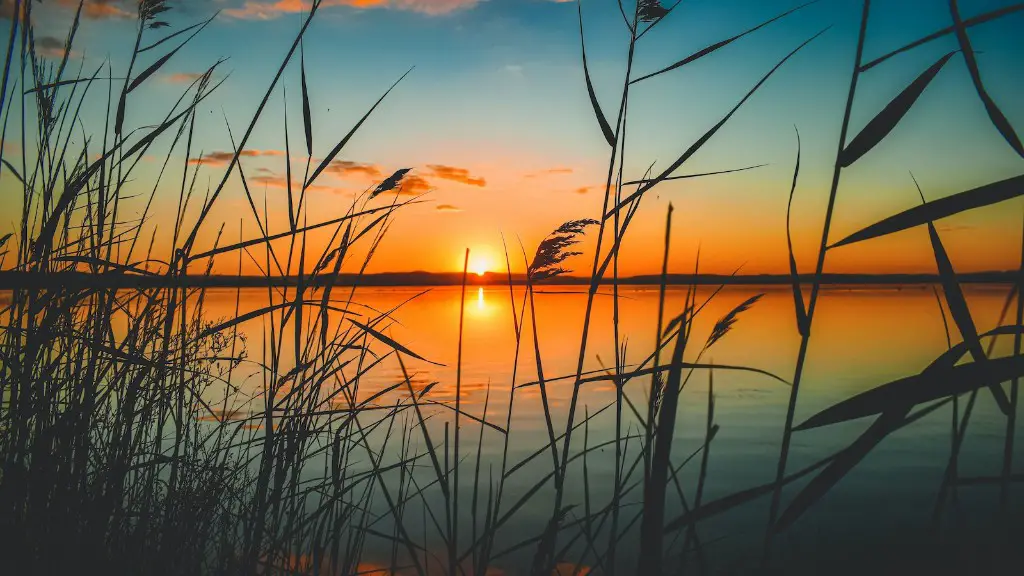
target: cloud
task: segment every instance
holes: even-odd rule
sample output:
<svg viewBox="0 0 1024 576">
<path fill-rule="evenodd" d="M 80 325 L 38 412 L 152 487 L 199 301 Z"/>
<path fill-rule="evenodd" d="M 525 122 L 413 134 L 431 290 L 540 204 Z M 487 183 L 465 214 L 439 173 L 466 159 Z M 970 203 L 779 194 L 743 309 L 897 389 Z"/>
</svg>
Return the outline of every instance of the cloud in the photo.
<svg viewBox="0 0 1024 576">
<path fill-rule="evenodd" d="M 599 186 L 583 186 L 574 190 L 575 193 L 580 194 L 586 194 L 592 190 L 599 189 Z"/>
<path fill-rule="evenodd" d="M 471 8 L 476 6 L 480 0 L 322 0 L 321 8 L 344 6 L 359 9 L 382 8 L 416 12 L 434 16 Z M 308 12 L 311 5 L 310 0 L 244 0 L 240 7 L 223 10 L 225 15 L 238 19 L 252 19 L 267 20 L 276 18 L 284 14 Z"/>
<path fill-rule="evenodd" d="M 383 171 L 380 167 L 376 165 L 344 160 L 335 160 L 329 164 L 325 171 L 338 177 L 361 176 L 378 181 L 384 177 Z"/>
<path fill-rule="evenodd" d="M 467 169 L 442 165 L 428 165 L 427 167 L 433 176 L 444 179 L 472 186 L 482 187 L 486 187 L 486 180 L 482 177 L 475 177 L 471 175 Z"/>
<path fill-rule="evenodd" d="M 551 175 L 566 175 L 574 173 L 574 169 L 569 167 L 554 167 L 548 169 L 526 174 L 524 178 L 538 178 Z"/>
<path fill-rule="evenodd" d="M 49 36 L 43 36 L 35 39 L 36 52 L 43 57 L 59 59 L 64 57 L 65 53 L 65 41 Z"/>
<path fill-rule="evenodd" d="M 443 204 L 436 206 L 436 210 L 440 212 L 460 212 L 463 210 L 456 206 L 449 204 Z"/>
<path fill-rule="evenodd" d="M 135 6 L 135 0 L 85 0 L 82 12 L 83 17 L 91 19 L 120 18 L 125 19 L 137 17 L 137 10 Z M 15 0 L 0 0 L 0 18 L 9 19 L 14 15 Z M 65 9 L 76 10 L 80 0 L 56 0 L 55 4 Z M 27 2 L 23 1 L 22 6 Z"/>
<path fill-rule="evenodd" d="M 107 18 L 136 18 L 138 13 L 128 8 L 131 4 L 123 0 L 86 0 L 83 9 L 83 14 L 88 18 L 98 19 Z M 65 6 L 73 7 L 77 7 L 78 2 L 75 0 L 59 0 L 58 3 Z"/>
<path fill-rule="evenodd" d="M 197 80 L 202 77 L 205 73 L 191 72 L 180 72 L 171 74 L 165 77 L 165 82 L 180 84 L 189 84 Z"/>
<path fill-rule="evenodd" d="M 272 174 L 260 175 L 248 179 L 250 186 L 254 185 L 283 190 L 287 189 L 287 182 L 284 177 Z M 345 190 L 336 187 L 319 185 L 311 185 L 306 188 L 306 192 L 315 193 L 321 192 L 341 193 Z M 293 192 L 297 193 L 302 190 L 303 183 L 300 181 L 293 180 L 291 184 Z"/>
<path fill-rule="evenodd" d="M 434 188 L 428 180 L 418 175 L 410 173 L 405 176 L 401 183 L 399 193 L 402 195 L 419 195 L 428 192 Z"/>
<path fill-rule="evenodd" d="M 234 153 L 230 151 L 217 151 L 204 154 L 201 160 L 203 164 L 215 166 L 227 165 L 233 159 Z M 277 150 L 268 150 L 246 149 L 239 154 L 240 157 L 277 157 L 284 156 L 284 152 Z M 200 164 L 200 159 L 198 158 L 189 159 L 189 164 Z"/>
</svg>

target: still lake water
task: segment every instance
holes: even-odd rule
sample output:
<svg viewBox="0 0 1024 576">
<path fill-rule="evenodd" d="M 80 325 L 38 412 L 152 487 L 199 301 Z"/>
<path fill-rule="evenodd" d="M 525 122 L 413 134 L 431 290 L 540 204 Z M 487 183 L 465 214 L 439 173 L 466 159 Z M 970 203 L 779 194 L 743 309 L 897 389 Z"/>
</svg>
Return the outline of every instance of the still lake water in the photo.
<svg viewBox="0 0 1024 576">
<path fill-rule="evenodd" d="M 864 555 L 887 553 L 909 535 L 926 532 L 950 452 L 951 406 L 946 406 L 883 440 L 862 462 L 777 541 L 776 556 L 792 572 L 818 573 Z M 948 347 L 942 317 L 931 286 L 828 288 L 821 294 L 795 419 L 797 423 L 842 400 L 898 378 L 917 373 Z M 762 375 L 718 370 L 714 374 L 715 422 L 720 428 L 711 445 L 704 502 L 773 480 L 790 387 Z M 416 353 L 444 367 L 405 357 L 414 389 L 434 383 L 425 399 L 454 403 L 461 288 L 361 288 L 354 293 L 361 312 L 392 310 L 395 323 L 377 326 Z M 471 286 L 465 295 L 461 409 L 504 428 L 516 350 L 511 298 L 521 315 L 522 289 Z M 687 360 L 692 360 L 716 321 L 745 299 L 763 292 L 764 296 L 702 359 L 710 363 L 756 367 L 791 381 L 799 342 L 790 293 L 787 287 L 735 287 L 726 287 L 698 316 Z M 575 373 L 586 297 L 580 287 L 547 287 L 536 295 L 538 332 L 555 433 L 564 431 L 572 380 L 550 380 Z M 768 498 L 764 498 L 698 524 L 699 536 L 714 568 L 743 571 L 756 564 L 767 516 Z M 981 391 L 959 460 L 960 477 L 997 477 L 1001 469 L 1006 423 L 989 393 Z M 627 365 L 643 361 L 653 350 L 659 297 L 657 287 L 621 287 L 618 329 Z M 509 463 L 517 463 L 547 444 L 547 435 L 538 386 L 517 388 L 511 423 Z M 695 371 L 682 392 L 673 455 L 675 466 L 704 443 L 709 374 Z M 795 471 L 843 449 L 866 429 L 871 418 L 794 434 L 788 471 Z M 496 553 L 540 533 L 553 512 L 550 482 L 504 524 L 497 536 Z M 962 528 L 988 530 L 999 516 L 997 484 L 960 487 L 958 504 L 948 513 Z M 268 305 L 267 289 L 214 289 L 206 291 L 204 315 L 210 323 L 227 320 L 239 315 Z M 596 300 L 585 370 L 614 365 L 611 288 L 606 286 Z M 964 289 L 979 333 L 996 327 L 1009 289 L 1002 286 L 971 286 Z M 595 510 L 609 503 L 614 474 L 614 453 L 611 445 L 587 458 L 590 499 Z M 508 477 L 502 509 L 506 510 L 553 468 L 546 452 Z M 462 515 L 468 515 L 479 426 L 462 420 Z M 393 356 L 360 379 L 359 399 L 405 380 Z M 606 381 L 584 387 L 575 421 L 614 402 L 616 390 Z M 499 476 L 503 437 L 486 428 L 481 449 L 484 474 Z M 528 316 L 516 376 L 517 386 L 538 379 Z M 249 359 L 264 359 L 265 323 L 259 318 L 242 324 Z M 570 466 L 566 505 L 577 505 L 567 520 L 579 518 L 584 500 L 581 459 Z M 536 548 L 532 545 L 501 555 L 493 564 L 505 574 L 523 573 Z M 639 512 L 641 470 L 635 470 L 623 501 L 620 526 L 626 526 Z M 614 438 L 614 410 L 607 410 L 591 420 L 588 433 L 590 446 Z M 234 384 L 253 394 L 263 386 L 263 370 L 245 364 L 234 374 Z M 691 503 L 697 482 L 700 458 L 695 458 L 678 476 Z M 642 412 L 650 377 L 631 380 L 624 392 Z M 1024 517 L 1024 490 L 1018 481 L 1011 487 L 1011 515 L 1018 527 Z M 637 531 L 634 523 L 619 552 L 621 567 L 633 567 Z M 438 443 L 453 412 L 434 408 L 430 420 L 432 438 Z M 673 318 L 682 310 L 685 288 L 668 289 L 665 318 Z M 392 543 L 369 538 L 365 553 L 386 565 Z M 1024 434 L 1018 425 L 1015 443 L 1015 473 L 1024 461 Z M 430 544 L 437 534 L 424 539 L 417 520 L 407 527 L 413 540 Z M 681 505 L 671 490 L 666 519 L 680 515 Z M 635 434 L 637 422 L 624 407 L 624 432 Z M 1000 338 L 995 355 L 1011 354 L 1012 338 Z M 291 352 L 285 339 L 280 372 L 289 371 Z M 408 394 L 390 393 L 378 402 L 390 406 Z M 573 453 L 583 448 L 583 428 L 573 434 Z M 784 504 L 804 485 L 799 481 L 785 489 Z M 563 559 L 573 562 L 582 550 L 578 541 Z M 398 460 L 395 441 L 381 464 Z M 425 465 L 416 472 L 429 481 L 434 473 Z M 349 289 L 338 290 L 333 297 L 343 305 Z M 370 508 L 386 516 L 383 504 L 375 500 Z M 379 354 L 390 350 L 379 342 L 370 346 Z M 307 476 L 325 470 L 314 461 Z M 700 288 L 698 303 L 713 289 Z M 636 455 L 635 439 L 627 463 Z M 559 545 L 572 539 L 568 530 Z"/>
<path fill-rule="evenodd" d="M 920 371 L 947 347 L 943 323 L 932 287 L 831 287 L 822 291 L 796 415 L 796 423 L 835 403 L 882 384 Z M 797 558 L 804 551 L 838 541 L 851 542 L 850 553 L 865 546 L 883 546 L 891 534 L 927 528 L 950 450 L 951 407 L 947 406 L 890 436 L 780 540 L 782 553 Z M 773 480 L 789 391 L 788 386 L 760 375 L 716 370 L 714 375 L 715 423 L 721 427 L 711 446 L 704 502 Z M 439 402 L 454 402 L 460 302 L 459 287 L 421 288 L 359 288 L 354 300 L 380 311 L 399 307 L 386 333 L 423 357 L 446 366 L 406 359 L 416 388 L 437 381 L 426 397 Z M 704 361 L 755 367 L 791 380 L 799 343 L 789 288 L 727 287 L 698 317 L 691 348 L 698 349 L 717 320 L 749 296 L 764 292 L 764 298 L 742 316 L 732 331 L 705 354 Z M 463 410 L 482 417 L 488 388 L 491 396 L 485 419 L 505 426 L 515 350 L 511 297 L 507 286 L 470 287 L 466 292 L 461 397 Z M 538 330 L 546 379 L 575 373 L 586 296 L 576 287 L 550 287 L 537 296 Z M 700 524 L 700 537 L 725 565 L 743 565 L 763 534 L 768 498 Z M 999 475 L 1006 424 L 988 393 L 980 393 L 959 463 L 961 477 Z M 653 350 L 658 304 L 657 287 L 627 287 L 620 289 L 620 338 L 626 342 L 626 363 L 640 362 Z M 516 389 L 511 429 L 510 462 L 516 462 L 545 445 L 547 435 L 537 386 Z M 703 444 L 708 390 L 708 373 L 696 372 L 682 392 L 673 461 L 677 463 Z M 846 446 L 868 426 L 870 419 L 794 434 L 789 469 L 793 472 Z M 611 296 L 597 297 L 586 365 L 588 371 L 614 364 Z M 506 547 L 540 531 L 551 515 L 551 496 L 542 491 L 504 526 L 501 539 Z M 1008 289 L 1000 286 L 967 287 L 967 297 L 980 332 L 996 327 Z M 960 505 L 974 521 L 986 523 L 997 515 L 997 486 L 961 487 Z M 588 460 L 591 497 L 596 506 L 607 504 L 615 467 L 611 446 Z M 508 480 L 506 507 L 552 468 L 549 454 L 535 459 Z M 360 397 L 404 380 L 397 362 L 390 358 L 360 381 Z M 614 386 L 603 382 L 585 386 L 576 421 L 614 401 Z M 550 382 L 549 397 L 555 431 L 564 430 L 572 380 Z M 234 317 L 236 289 L 220 289 L 207 292 L 206 313 L 210 319 Z M 523 334 L 516 385 L 538 379 L 529 328 Z M 609 409 L 590 423 L 590 445 L 614 438 L 614 412 Z M 502 435 L 487 429 L 483 437 L 484 470 L 501 465 Z M 262 358 L 263 322 L 258 320 L 245 323 L 249 357 Z M 462 456 L 471 472 L 479 426 L 464 420 Z M 266 289 L 241 289 L 240 313 L 267 305 Z M 533 545 L 495 562 L 512 573 L 530 559 Z M 569 503 L 583 505 L 580 460 L 570 474 Z M 644 406 L 649 378 L 637 378 L 625 388 L 637 407 Z M 686 289 L 669 289 L 665 316 L 670 319 L 680 312 Z M 680 480 L 691 499 L 699 467 L 699 458 L 682 470 Z M 638 512 L 639 489 L 624 497 L 623 525 Z M 240 372 L 236 382 L 244 387 L 263 380 L 259 374 Z M 472 473 L 463 472 L 463 499 L 472 490 Z M 1002 338 L 995 354 L 1008 354 L 1013 339 Z M 432 424 L 451 419 L 451 411 L 439 411 Z M 582 448 L 582 428 L 574 435 L 573 450 Z M 666 518 L 679 514 L 679 502 L 672 502 Z M 625 428 L 636 425 L 627 407 Z M 798 483 L 785 491 L 789 499 L 802 484 Z M 1014 502 L 1024 499 L 1019 488 L 1014 488 Z M 523 293 L 517 289 L 514 298 L 520 307 Z M 712 292 L 701 288 L 698 302 Z M 373 348 L 382 353 L 388 348 L 378 342 Z M 1024 446 L 1019 426 L 1016 447 Z M 636 538 L 628 534 L 627 549 Z"/>
</svg>

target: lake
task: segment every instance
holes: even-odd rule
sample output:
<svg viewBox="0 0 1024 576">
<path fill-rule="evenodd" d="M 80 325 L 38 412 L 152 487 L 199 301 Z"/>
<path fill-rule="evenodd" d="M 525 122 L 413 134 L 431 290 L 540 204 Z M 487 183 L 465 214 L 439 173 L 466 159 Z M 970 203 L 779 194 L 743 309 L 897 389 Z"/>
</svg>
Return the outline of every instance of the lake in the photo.
<svg viewBox="0 0 1024 576">
<path fill-rule="evenodd" d="M 844 399 L 899 378 L 918 373 L 948 347 L 943 320 L 932 286 L 902 287 L 826 287 L 821 294 L 795 419 L 796 424 Z M 950 453 L 952 406 L 947 405 L 887 438 L 778 541 L 781 559 L 813 571 L 805 552 L 830 550 L 837 559 L 864 549 L 884 549 L 895 535 L 927 530 Z M 790 386 L 759 374 L 714 370 L 714 423 L 720 427 L 709 448 L 704 503 L 774 479 Z M 464 412 L 505 428 L 511 387 L 539 380 L 528 315 L 517 365 L 512 300 L 520 317 L 523 292 L 518 287 L 511 296 L 507 286 L 469 287 L 465 294 L 460 402 Z M 459 287 L 358 289 L 353 297 L 361 314 L 392 310 L 393 321 L 376 327 L 418 355 L 443 367 L 404 356 L 411 383 L 425 401 L 455 403 L 461 292 Z M 741 316 L 731 331 L 705 353 L 701 361 L 757 368 L 791 381 L 799 343 L 789 288 L 736 286 L 723 289 L 697 317 L 688 359 L 692 360 L 716 321 L 745 299 L 763 292 L 763 298 Z M 576 368 L 586 296 L 579 287 L 546 287 L 536 297 L 538 336 L 555 434 L 564 430 L 573 382 Z M 742 570 L 758 556 L 770 498 L 761 499 L 697 525 L 710 561 L 720 568 Z M 960 477 L 992 477 L 1000 474 L 1006 423 L 988 392 L 983 390 L 978 396 L 958 465 Z M 619 288 L 619 335 L 626 365 L 642 362 L 654 348 L 659 297 L 657 286 Z M 705 442 L 710 373 L 696 370 L 688 380 L 681 398 L 672 463 L 678 465 Z M 595 509 L 608 503 L 616 467 L 612 445 L 587 456 L 587 486 L 583 486 L 581 458 L 569 466 L 568 519 L 581 517 L 587 498 Z M 516 388 L 509 437 L 509 463 L 519 462 L 547 444 L 547 432 L 538 386 Z M 794 434 L 788 470 L 793 472 L 845 447 L 868 427 L 870 418 Z M 538 535 L 553 512 L 550 482 L 502 525 L 497 548 L 512 547 L 529 535 Z M 584 370 L 615 366 L 611 286 L 606 286 L 597 298 Z M 960 487 L 954 515 L 968 525 L 988 525 L 998 514 L 998 484 Z M 267 305 L 268 289 L 216 289 L 207 291 L 205 316 L 212 321 L 234 318 L 237 294 L 240 314 Z M 996 326 L 1009 289 L 1001 286 L 975 286 L 964 289 L 979 333 Z M 479 424 L 462 419 L 461 515 L 469 515 Z M 509 476 L 503 508 L 510 506 L 553 467 L 546 451 Z M 405 380 L 393 355 L 360 378 L 358 396 L 362 399 Z M 576 421 L 615 402 L 615 387 L 606 381 L 583 386 Z M 487 427 L 480 447 L 482 478 L 500 475 L 503 435 Z M 590 447 L 615 438 L 614 406 L 590 420 L 586 434 Z M 536 545 L 527 545 L 496 559 L 496 567 L 514 575 L 527 567 Z M 242 324 L 250 358 L 263 358 L 266 336 L 261 319 Z M 445 423 L 452 424 L 453 411 L 424 405 L 434 443 L 442 443 Z M 263 386 L 262 370 L 245 364 L 233 374 L 234 383 L 255 393 Z M 638 410 L 644 411 L 650 377 L 637 377 L 623 390 Z M 640 488 L 635 486 L 622 499 L 620 530 L 639 513 Z M 698 482 L 700 456 L 681 469 L 678 480 L 690 499 Z M 687 290 L 671 287 L 666 293 L 666 320 L 680 314 Z M 629 552 L 638 534 L 635 523 L 624 537 L 620 565 L 632 566 Z M 401 386 L 375 401 L 384 406 L 409 398 L 407 386 Z M 292 367 L 289 335 L 282 339 L 281 374 Z M 369 539 L 367 549 L 386 559 L 392 543 Z M 638 421 L 625 406 L 622 433 L 636 435 Z M 1024 494 L 1015 482 L 1011 500 L 1018 518 Z M 637 439 L 624 447 L 626 468 L 635 461 Z M 1013 338 L 1001 337 L 994 354 L 1009 354 Z M 667 520 L 681 513 L 679 500 L 672 495 Z M 573 452 L 583 449 L 583 428 L 573 434 Z M 385 452 L 384 463 L 398 457 L 396 439 Z M 784 491 L 785 504 L 803 484 L 799 481 Z M 370 348 L 383 356 L 390 346 L 370 341 Z M 570 557 L 584 551 L 579 538 L 568 551 Z M 333 298 L 343 304 L 349 290 L 337 289 Z M 642 478 L 642 469 L 633 470 L 627 487 Z M 418 518 L 409 529 L 414 538 L 422 532 Z M 399 419 L 409 427 L 416 421 L 407 412 Z M 713 288 L 700 288 L 698 302 L 709 296 Z M 1024 446 L 1018 426 L 1015 446 Z M 961 341 L 953 324 L 953 343 Z M 425 479 L 434 473 L 424 464 Z M 305 474 L 316 476 L 315 464 Z"/>
</svg>

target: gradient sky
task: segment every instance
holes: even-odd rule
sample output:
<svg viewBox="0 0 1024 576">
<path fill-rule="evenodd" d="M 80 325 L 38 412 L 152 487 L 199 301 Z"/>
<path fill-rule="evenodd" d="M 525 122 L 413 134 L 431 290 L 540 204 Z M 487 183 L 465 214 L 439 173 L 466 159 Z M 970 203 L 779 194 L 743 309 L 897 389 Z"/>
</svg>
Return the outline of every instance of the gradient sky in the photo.
<svg viewBox="0 0 1024 576">
<path fill-rule="evenodd" d="M 580 59 L 576 4 L 544 0 L 329 0 L 306 36 L 305 53 L 314 123 L 314 158 L 322 157 L 396 78 L 416 66 L 343 151 L 340 164 L 310 191 L 309 224 L 344 212 L 354 195 L 400 168 L 411 167 L 418 188 L 432 188 L 426 203 L 403 209 L 372 262 L 369 271 L 457 270 L 465 247 L 492 269 L 502 260 L 501 236 L 520 237 L 529 250 L 562 221 L 599 215 L 608 153 L 588 101 Z M 803 138 L 803 171 L 794 206 L 794 241 L 802 271 L 812 270 L 830 180 L 861 10 L 861 0 L 822 0 L 692 65 L 636 85 L 631 102 L 626 177 L 638 178 L 652 162 L 663 169 L 735 104 L 782 56 L 827 25 L 833 28 L 786 64 L 678 174 L 768 164 L 759 170 L 661 185 L 647 196 L 624 246 L 620 274 L 656 273 L 659 268 L 666 208 L 675 205 L 671 270 L 689 271 L 699 244 L 704 272 L 785 272 L 786 264 L 785 213 L 796 148 L 794 125 Z M 990 124 L 959 55 L 948 64 L 893 133 L 845 174 L 836 207 L 833 240 L 919 202 L 908 171 L 912 171 L 930 199 L 1020 174 L 1024 165 Z M 214 22 L 140 90 L 127 111 L 129 127 L 157 122 L 194 77 L 219 58 L 227 58 L 216 78 L 230 74 L 222 88 L 202 106 L 193 157 L 206 156 L 199 180 L 201 190 L 219 183 L 230 144 L 223 117 L 239 137 L 301 23 L 303 3 L 298 0 L 174 0 L 166 19 L 175 30 L 222 10 Z M 680 8 L 639 44 L 635 69 L 651 72 L 797 5 L 798 0 L 684 0 Z M 1019 258 L 1022 205 L 1017 200 L 944 220 L 938 227 L 958 271 L 1015 268 Z M 970 29 L 986 86 L 1019 132 L 1024 131 L 1023 13 Z M 628 40 L 615 0 L 585 0 L 583 6 L 591 70 L 601 103 L 609 117 L 616 111 Z M 267 194 L 274 232 L 285 230 L 283 98 L 279 87 L 252 136 L 243 165 L 258 199 Z M 124 70 L 135 32 L 132 2 L 87 0 L 87 12 L 72 56 L 90 72 L 109 57 L 115 72 Z M 950 24 L 947 0 L 875 0 L 865 52 L 870 59 Z M 925 229 L 838 249 L 829 256 L 828 271 L 934 271 Z M 852 121 L 853 133 L 939 56 L 957 47 L 949 36 L 879 65 L 863 78 Z M 246 239 L 257 233 L 236 176 L 204 225 L 199 247 L 209 247 L 221 221 L 230 240 L 237 239 L 240 218 Z M 37 7 L 37 43 L 58 55 L 72 11 L 72 0 L 48 0 Z M 304 156 L 298 61 L 285 74 L 292 152 Z M 158 243 L 167 244 L 182 174 L 177 168 L 157 206 Z M 960 0 L 965 18 L 1011 4 L 1011 0 Z M 12 179 L 5 179 L 0 211 L 18 208 Z M 89 117 L 100 130 L 105 107 L 105 86 Z M 135 177 L 151 182 L 161 163 L 154 156 Z M 238 264 L 235 256 L 217 263 L 216 272 L 232 273 Z M 578 272 L 588 273 L 589 259 L 571 262 Z M 294 165 L 301 177 L 304 159 Z"/>
</svg>

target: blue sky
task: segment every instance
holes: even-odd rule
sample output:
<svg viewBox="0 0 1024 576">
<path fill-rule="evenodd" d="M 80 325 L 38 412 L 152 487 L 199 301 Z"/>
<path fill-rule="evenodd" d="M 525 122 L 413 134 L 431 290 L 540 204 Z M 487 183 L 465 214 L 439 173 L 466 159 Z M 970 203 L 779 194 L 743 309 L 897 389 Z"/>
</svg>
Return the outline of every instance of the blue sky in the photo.
<svg viewBox="0 0 1024 576">
<path fill-rule="evenodd" d="M 385 176 L 398 167 L 412 167 L 433 189 L 430 204 L 412 207 L 395 225 L 378 258 L 380 269 L 454 269 L 464 246 L 498 256 L 501 232 L 533 244 L 564 220 L 598 215 L 608 152 L 589 106 L 581 67 L 576 4 L 541 0 L 349 0 L 326 3 L 307 35 L 304 46 L 314 120 L 314 158 L 328 150 L 397 77 L 416 66 L 341 155 L 354 165 L 372 166 Z M 795 152 L 794 125 L 803 137 L 804 167 L 794 211 L 794 234 L 802 267 L 811 267 L 829 185 L 862 6 L 861 0 L 821 0 L 691 65 L 635 85 L 630 107 L 626 177 L 640 177 L 648 165 L 666 166 L 732 107 L 785 53 L 827 26 L 832 28 L 784 66 L 680 172 L 699 172 L 768 164 L 751 172 L 662 185 L 646 200 L 625 248 L 624 273 L 652 273 L 668 201 L 677 207 L 673 265 L 685 269 L 699 243 L 713 271 L 781 271 L 785 269 L 785 209 Z M 913 171 L 931 198 L 1020 174 L 1024 165 L 990 124 L 960 57 L 953 58 L 894 132 L 843 177 L 834 229 L 838 237 L 918 202 L 908 171 Z M 208 154 L 230 148 L 223 116 L 239 136 L 301 23 L 298 0 L 169 1 L 171 31 L 221 11 L 212 24 L 143 87 L 127 114 L 129 126 L 158 121 L 187 84 L 181 82 L 220 58 L 227 58 L 218 77 L 231 76 L 203 110 L 195 147 Z M 794 0 L 687 0 L 639 45 L 634 70 L 648 73 L 798 5 Z M 1021 206 L 1011 203 L 952 218 L 940 228 L 959 270 L 1016 266 Z M 970 29 L 986 86 L 1018 131 L 1024 130 L 1023 12 Z M 600 100 L 609 117 L 617 110 L 628 38 L 615 0 L 585 0 L 583 8 L 591 70 Z M 865 52 L 869 59 L 951 24 L 947 0 L 875 0 Z M 863 77 L 850 126 L 853 134 L 924 69 L 958 44 L 951 35 L 881 64 Z M 113 69 L 123 71 L 135 32 L 131 2 L 92 2 L 73 53 L 91 71 L 109 56 Z M 931 270 L 926 234 L 915 231 L 835 252 L 834 269 Z M 247 147 L 269 154 L 245 159 L 247 172 L 281 179 L 283 160 L 268 152 L 283 149 L 283 95 L 279 87 Z M 368 184 L 354 171 L 311 197 L 311 208 L 337 211 Z M 37 37 L 64 38 L 71 12 L 69 0 L 50 0 L 39 6 Z M 285 74 L 292 151 L 303 148 L 297 64 Z M 212 215 L 216 221 L 236 220 L 242 197 L 236 185 Z M 966 18 L 1012 4 L 1009 0 L 961 0 L 960 8 Z M 102 119 L 104 102 L 96 101 L 93 118 Z M 271 206 L 281 196 L 267 187 Z"/>
</svg>

